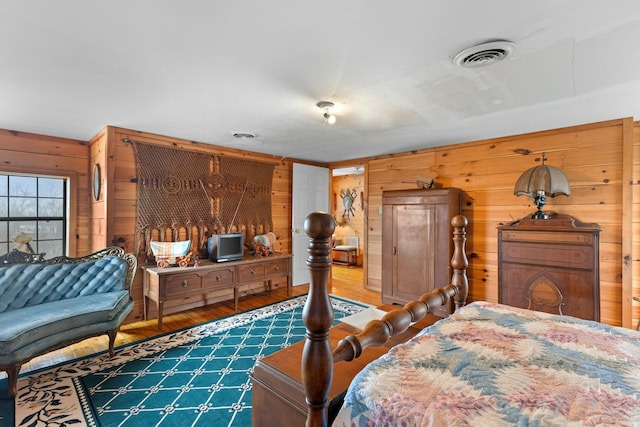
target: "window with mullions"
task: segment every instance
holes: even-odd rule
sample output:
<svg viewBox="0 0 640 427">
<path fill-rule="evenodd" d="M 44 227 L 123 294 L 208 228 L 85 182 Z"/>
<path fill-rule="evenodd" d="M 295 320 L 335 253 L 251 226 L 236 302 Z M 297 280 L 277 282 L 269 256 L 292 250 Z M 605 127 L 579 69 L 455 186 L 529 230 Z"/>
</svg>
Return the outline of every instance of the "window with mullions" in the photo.
<svg viewBox="0 0 640 427">
<path fill-rule="evenodd" d="M 25 251 L 32 250 L 37 253 L 44 253 L 46 258 L 65 255 L 67 218 L 66 207 L 66 178 L 11 175 L 0 175 L 0 256 L 16 248 Z"/>
</svg>

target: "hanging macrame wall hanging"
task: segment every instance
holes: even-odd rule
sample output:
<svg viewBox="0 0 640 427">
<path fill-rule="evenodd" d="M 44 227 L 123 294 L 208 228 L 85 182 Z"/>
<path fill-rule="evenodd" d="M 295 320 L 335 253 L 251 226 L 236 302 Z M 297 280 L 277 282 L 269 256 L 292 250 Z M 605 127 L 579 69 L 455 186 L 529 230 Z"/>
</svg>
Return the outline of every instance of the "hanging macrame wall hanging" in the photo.
<svg viewBox="0 0 640 427">
<path fill-rule="evenodd" d="M 271 193 L 274 164 L 203 153 L 131 141 L 135 152 L 137 171 L 137 211 L 135 247 L 151 255 L 149 242 L 156 229 L 159 240 L 164 241 L 169 229 L 172 236 L 178 236 L 181 228 L 185 229 L 187 239 L 192 240 L 200 250 L 206 247 L 208 235 L 233 231 L 245 232 L 245 241 L 250 242 L 256 234 L 273 231 L 271 211 Z M 140 240 L 144 240 L 144 248 L 141 247 Z"/>
</svg>

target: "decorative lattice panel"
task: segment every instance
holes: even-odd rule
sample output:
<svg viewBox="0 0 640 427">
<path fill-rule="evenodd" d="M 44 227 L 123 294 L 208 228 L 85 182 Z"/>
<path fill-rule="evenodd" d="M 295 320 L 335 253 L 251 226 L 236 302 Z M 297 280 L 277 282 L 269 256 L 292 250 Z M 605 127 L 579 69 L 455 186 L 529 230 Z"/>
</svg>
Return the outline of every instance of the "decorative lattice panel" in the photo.
<svg viewBox="0 0 640 427">
<path fill-rule="evenodd" d="M 178 236 L 181 228 L 186 231 L 187 238 L 195 242 L 198 248 L 206 248 L 206 238 L 211 234 L 235 231 L 244 231 L 246 241 L 250 241 L 255 235 L 272 230 L 271 193 L 274 164 L 216 155 L 132 141 L 137 164 L 137 195 L 136 248 L 141 249 L 140 240 L 144 239 L 144 250 L 150 255 L 149 244 L 153 231 L 157 229 L 160 240 L 164 240 L 169 229 L 172 236 Z"/>
</svg>

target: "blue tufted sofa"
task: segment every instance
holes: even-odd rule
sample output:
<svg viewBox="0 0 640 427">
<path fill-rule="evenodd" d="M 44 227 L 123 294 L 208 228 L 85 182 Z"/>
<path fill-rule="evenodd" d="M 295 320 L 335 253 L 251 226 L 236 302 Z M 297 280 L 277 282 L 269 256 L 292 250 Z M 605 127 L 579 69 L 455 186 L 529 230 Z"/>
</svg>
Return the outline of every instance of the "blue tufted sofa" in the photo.
<svg viewBox="0 0 640 427">
<path fill-rule="evenodd" d="M 130 290 L 137 266 L 137 260 L 134 255 L 124 253 L 122 248 L 113 247 L 79 258 L 59 257 L 48 260 L 26 254 L 3 258 L 0 263 L 0 370 L 7 373 L 10 397 L 16 396 L 17 378 L 22 364 L 37 356 L 88 338 L 106 333 L 109 337 L 109 352 L 112 357 L 115 339 L 119 326 L 133 308 Z"/>
</svg>

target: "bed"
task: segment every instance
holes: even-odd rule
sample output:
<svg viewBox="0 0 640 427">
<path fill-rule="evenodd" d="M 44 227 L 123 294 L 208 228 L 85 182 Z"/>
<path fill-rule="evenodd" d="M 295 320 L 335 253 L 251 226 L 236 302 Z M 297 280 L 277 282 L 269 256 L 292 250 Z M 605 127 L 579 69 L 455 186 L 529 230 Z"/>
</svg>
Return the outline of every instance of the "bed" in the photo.
<svg viewBox="0 0 640 427">
<path fill-rule="evenodd" d="M 301 368 L 308 408 L 307 426 L 365 426 L 400 425 L 440 426 L 447 425 L 491 426 L 640 425 L 640 333 L 630 329 L 610 326 L 567 316 L 554 315 L 481 301 L 465 305 L 468 289 L 466 273 L 465 239 L 466 218 L 459 216 L 452 218 L 454 247 L 451 282 L 385 315 L 382 320 L 369 322 L 361 333 L 344 339 L 332 350 L 328 341 L 328 333 L 333 315 L 328 300 L 329 238 L 333 229 L 333 219 L 324 213 L 311 213 L 304 224 L 310 239 L 308 264 L 311 271 L 309 295 L 303 316 L 307 329 Z M 347 391 L 343 405 L 335 419 L 329 419 L 326 408 L 327 391 L 331 383 L 334 363 L 353 360 L 370 346 L 381 344 L 453 298 L 456 313 L 428 327 L 415 337 L 370 364 L 356 376 Z"/>
</svg>

